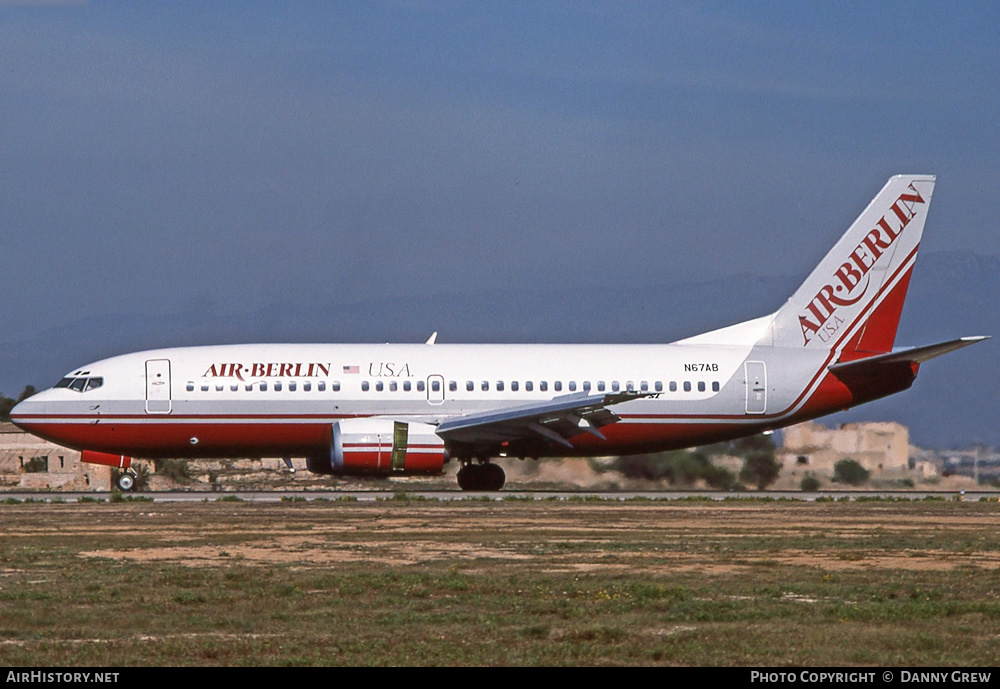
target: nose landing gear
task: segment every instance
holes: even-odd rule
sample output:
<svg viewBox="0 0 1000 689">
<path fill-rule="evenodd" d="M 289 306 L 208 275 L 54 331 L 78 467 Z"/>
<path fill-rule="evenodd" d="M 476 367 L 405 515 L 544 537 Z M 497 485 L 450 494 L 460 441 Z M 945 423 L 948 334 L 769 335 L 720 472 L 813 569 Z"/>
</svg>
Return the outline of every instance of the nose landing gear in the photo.
<svg viewBox="0 0 1000 689">
<path fill-rule="evenodd" d="M 459 487 L 465 491 L 500 491 L 505 483 L 505 473 L 499 465 L 488 462 L 474 463 L 469 461 L 460 468 L 457 476 Z"/>
<path fill-rule="evenodd" d="M 130 468 L 120 474 L 117 480 L 117 485 L 122 492 L 127 492 L 131 491 L 135 484 L 135 474 L 131 468 Z"/>
</svg>

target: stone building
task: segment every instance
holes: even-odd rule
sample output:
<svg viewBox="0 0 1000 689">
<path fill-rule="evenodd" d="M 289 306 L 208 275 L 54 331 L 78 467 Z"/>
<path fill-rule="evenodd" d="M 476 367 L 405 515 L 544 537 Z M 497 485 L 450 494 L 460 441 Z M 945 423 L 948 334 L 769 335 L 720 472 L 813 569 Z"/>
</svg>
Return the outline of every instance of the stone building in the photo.
<svg viewBox="0 0 1000 689">
<path fill-rule="evenodd" d="M 79 452 L 49 442 L 22 431 L 11 423 L 0 423 L 0 489 L 13 490 L 66 490 L 85 491 L 89 490 L 106 491 L 111 489 L 111 467 L 81 463 Z"/>
<path fill-rule="evenodd" d="M 796 475 L 814 474 L 818 476 L 831 476 L 836 462 L 842 459 L 854 459 L 875 477 L 887 474 L 898 476 L 909 471 L 909 436 L 907 427 L 891 422 L 853 423 L 832 430 L 814 422 L 806 422 L 783 429 L 783 444 L 778 451 L 778 457 L 783 465 L 783 471 Z"/>
</svg>

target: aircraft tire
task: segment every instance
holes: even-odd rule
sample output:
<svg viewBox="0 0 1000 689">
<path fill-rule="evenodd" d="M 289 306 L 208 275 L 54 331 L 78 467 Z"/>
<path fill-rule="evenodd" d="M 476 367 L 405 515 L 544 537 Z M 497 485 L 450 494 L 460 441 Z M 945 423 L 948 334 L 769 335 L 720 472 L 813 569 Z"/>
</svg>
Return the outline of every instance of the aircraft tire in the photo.
<svg viewBox="0 0 1000 689">
<path fill-rule="evenodd" d="M 505 483 L 506 477 L 502 467 L 493 463 L 487 462 L 480 464 L 469 463 L 460 468 L 457 477 L 459 487 L 464 491 L 486 491 L 493 492 L 501 490 Z"/>
<path fill-rule="evenodd" d="M 123 492 L 130 492 L 134 485 L 134 478 L 128 473 L 122 473 L 119 477 L 117 482 L 119 489 Z"/>
<path fill-rule="evenodd" d="M 504 486 L 506 477 L 502 467 L 496 464 L 489 463 L 482 466 L 484 483 L 483 490 L 492 491 L 500 491 Z"/>
<path fill-rule="evenodd" d="M 466 464 L 459 469 L 457 476 L 458 483 L 461 490 L 466 491 L 478 490 L 479 476 L 479 466 L 471 464 Z"/>
</svg>

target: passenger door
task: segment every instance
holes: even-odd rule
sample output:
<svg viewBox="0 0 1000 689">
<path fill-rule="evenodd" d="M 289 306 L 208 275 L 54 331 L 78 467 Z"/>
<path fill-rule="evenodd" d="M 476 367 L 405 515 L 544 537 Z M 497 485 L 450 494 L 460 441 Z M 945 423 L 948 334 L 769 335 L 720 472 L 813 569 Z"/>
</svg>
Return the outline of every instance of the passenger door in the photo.
<svg viewBox="0 0 1000 689">
<path fill-rule="evenodd" d="M 158 359 L 154 360 L 147 360 L 145 365 L 146 371 L 146 412 L 150 414 L 166 414 L 172 411 L 171 385 L 170 374 L 170 361 L 166 359 Z"/>
<path fill-rule="evenodd" d="M 767 392 L 766 369 L 765 363 L 760 361 L 746 361 L 745 365 L 746 383 L 746 414 L 762 414 L 766 413 Z"/>
</svg>

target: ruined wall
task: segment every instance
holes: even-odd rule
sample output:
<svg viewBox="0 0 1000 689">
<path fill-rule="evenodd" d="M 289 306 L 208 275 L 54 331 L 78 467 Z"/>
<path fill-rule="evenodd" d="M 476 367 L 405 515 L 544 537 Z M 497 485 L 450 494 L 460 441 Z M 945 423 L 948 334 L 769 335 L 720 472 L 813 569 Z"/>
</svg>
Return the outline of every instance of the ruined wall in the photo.
<svg viewBox="0 0 1000 689">
<path fill-rule="evenodd" d="M 835 463 L 842 459 L 853 459 L 875 476 L 886 473 L 902 473 L 909 469 L 909 436 L 907 427 L 891 422 L 881 422 L 848 424 L 836 429 L 830 429 L 814 422 L 807 422 L 783 429 L 783 443 L 779 451 L 779 457 L 785 469 L 791 471 L 807 470 L 822 474 L 832 474 Z"/>
<path fill-rule="evenodd" d="M 111 467 L 81 463 L 80 452 L 51 443 L 24 432 L 12 424 L 0 424 L 0 488 L 32 490 L 62 489 L 67 490 L 110 490 Z M 42 467 L 37 471 L 30 471 L 36 467 Z"/>
</svg>

